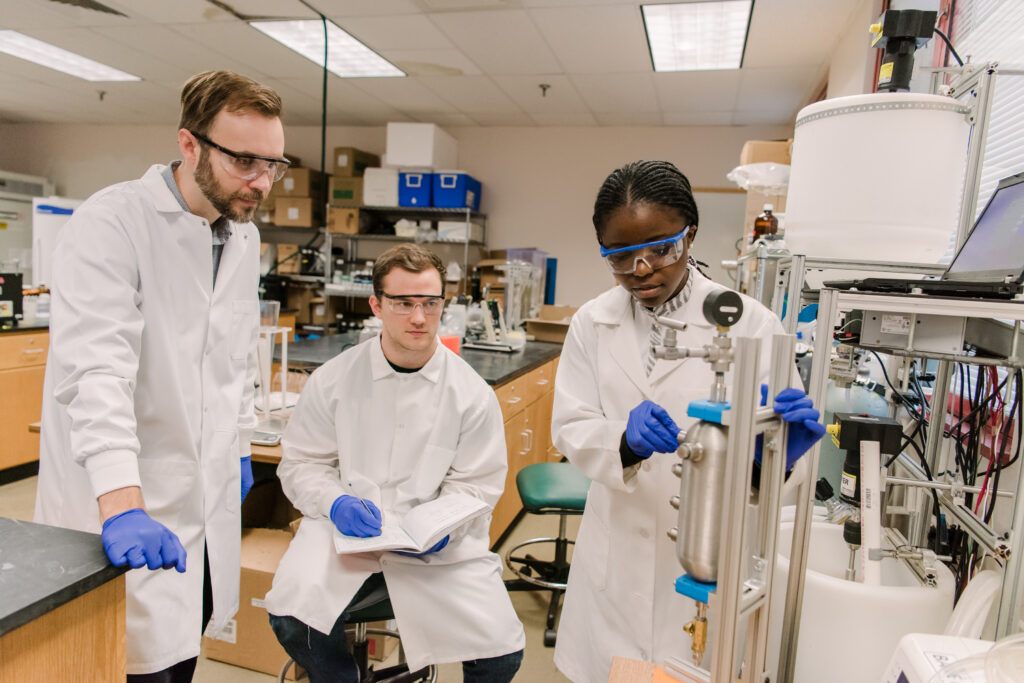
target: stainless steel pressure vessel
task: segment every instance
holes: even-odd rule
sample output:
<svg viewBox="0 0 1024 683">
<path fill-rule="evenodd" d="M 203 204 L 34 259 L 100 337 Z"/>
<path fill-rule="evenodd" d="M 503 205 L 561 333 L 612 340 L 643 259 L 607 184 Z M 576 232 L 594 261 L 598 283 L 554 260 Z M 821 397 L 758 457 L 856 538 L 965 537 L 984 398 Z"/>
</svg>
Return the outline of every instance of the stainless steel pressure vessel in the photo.
<svg viewBox="0 0 1024 683">
<path fill-rule="evenodd" d="M 727 447 L 728 429 L 718 424 L 701 421 L 689 428 L 677 454 L 682 458 L 676 545 L 677 556 L 684 570 L 696 580 L 704 582 L 717 582 L 723 492 Z"/>
</svg>

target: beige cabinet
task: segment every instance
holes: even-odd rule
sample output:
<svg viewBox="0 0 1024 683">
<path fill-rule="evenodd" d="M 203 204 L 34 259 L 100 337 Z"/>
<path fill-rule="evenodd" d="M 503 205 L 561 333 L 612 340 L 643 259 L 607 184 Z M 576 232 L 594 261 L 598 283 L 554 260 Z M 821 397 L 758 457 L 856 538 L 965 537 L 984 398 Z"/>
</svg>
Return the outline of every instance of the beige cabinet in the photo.
<svg viewBox="0 0 1024 683">
<path fill-rule="evenodd" d="M 495 391 L 503 413 L 508 460 L 508 470 L 504 492 L 493 512 L 489 539 L 493 545 L 509 526 L 523 507 L 514 481 L 518 472 L 527 465 L 544 461 L 553 455 L 550 430 L 553 396 L 554 374 L 558 363 L 555 359 L 512 381 L 496 387 Z"/>
<path fill-rule="evenodd" d="M 0 441 L 0 470 L 38 460 L 39 454 L 39 435 L 29 431 L 29 425 L 40 420 L 44 374 L 48 347 L 48 331 L 27 331 L 0 333 L 0 434 L 4 435 Z"/>
</svg>

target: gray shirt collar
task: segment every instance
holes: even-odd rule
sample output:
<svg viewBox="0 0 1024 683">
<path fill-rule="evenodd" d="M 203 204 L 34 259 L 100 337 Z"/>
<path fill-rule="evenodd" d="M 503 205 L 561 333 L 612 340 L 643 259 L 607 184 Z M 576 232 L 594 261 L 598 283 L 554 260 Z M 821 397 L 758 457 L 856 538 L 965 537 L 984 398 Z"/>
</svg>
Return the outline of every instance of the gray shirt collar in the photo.
<svg viewBox="0 0 1024 683">
<path fill-rule="evenodd" d="M 179 159 L 168 164 L 163 170 L 161 174 L 166 184 L 182 208 L 187 212 L 191 211 L 184 199 L 178 187 L 174 177 L 174 171 L 182 164 Z M 213 244 L 224 244 L 231 235 L 230 222 L 226 217 L 221 216 L 211 224 L 213 240 Z"/>
</svg>

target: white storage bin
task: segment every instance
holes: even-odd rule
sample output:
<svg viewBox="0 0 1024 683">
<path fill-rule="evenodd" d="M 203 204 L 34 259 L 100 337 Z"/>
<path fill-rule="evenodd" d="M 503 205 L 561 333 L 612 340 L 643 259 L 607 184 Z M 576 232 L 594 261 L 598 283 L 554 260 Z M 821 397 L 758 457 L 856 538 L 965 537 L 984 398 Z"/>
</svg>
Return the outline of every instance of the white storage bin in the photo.
<svg viewBox="0 0 1024 683">
<path fill-rule="evenodd" d="M 386 130 L 386 154 L 387 164 L 398 167 L 417 167 L 433 169 L 442 168 L 457 168 L 457 141 L 450 135 L 434 124 L 421 123 L 388 122 Z"/>
<path fill-rule="evenodd" d="M 368 206 L 398 206 L 398 189 L 399 185 L 398 168 L 368 168 L 364 170 L 363 182 L 363 205 Z"/>
</svg>

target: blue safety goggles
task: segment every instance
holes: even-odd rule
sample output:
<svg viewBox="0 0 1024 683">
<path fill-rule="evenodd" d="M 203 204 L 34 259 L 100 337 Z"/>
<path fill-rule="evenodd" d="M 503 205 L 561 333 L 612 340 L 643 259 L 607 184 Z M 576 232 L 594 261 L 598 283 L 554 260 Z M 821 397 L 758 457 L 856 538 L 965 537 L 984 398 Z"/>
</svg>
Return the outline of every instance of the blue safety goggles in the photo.
<svg viewBox="0 0 1024 683">
<path fill-rule="evenodd" d="M 671 237 L 656 241 L 612 249 L 600 245 L 600 253 L 614 274 L 634 274 L 638 263 L 642 260 L 650 270 L 654 271 L 676 262 L 681 258 L 684 251 L 684 240 L 692 226 L 686 226 L 682 231 Z"/>
</svg>

